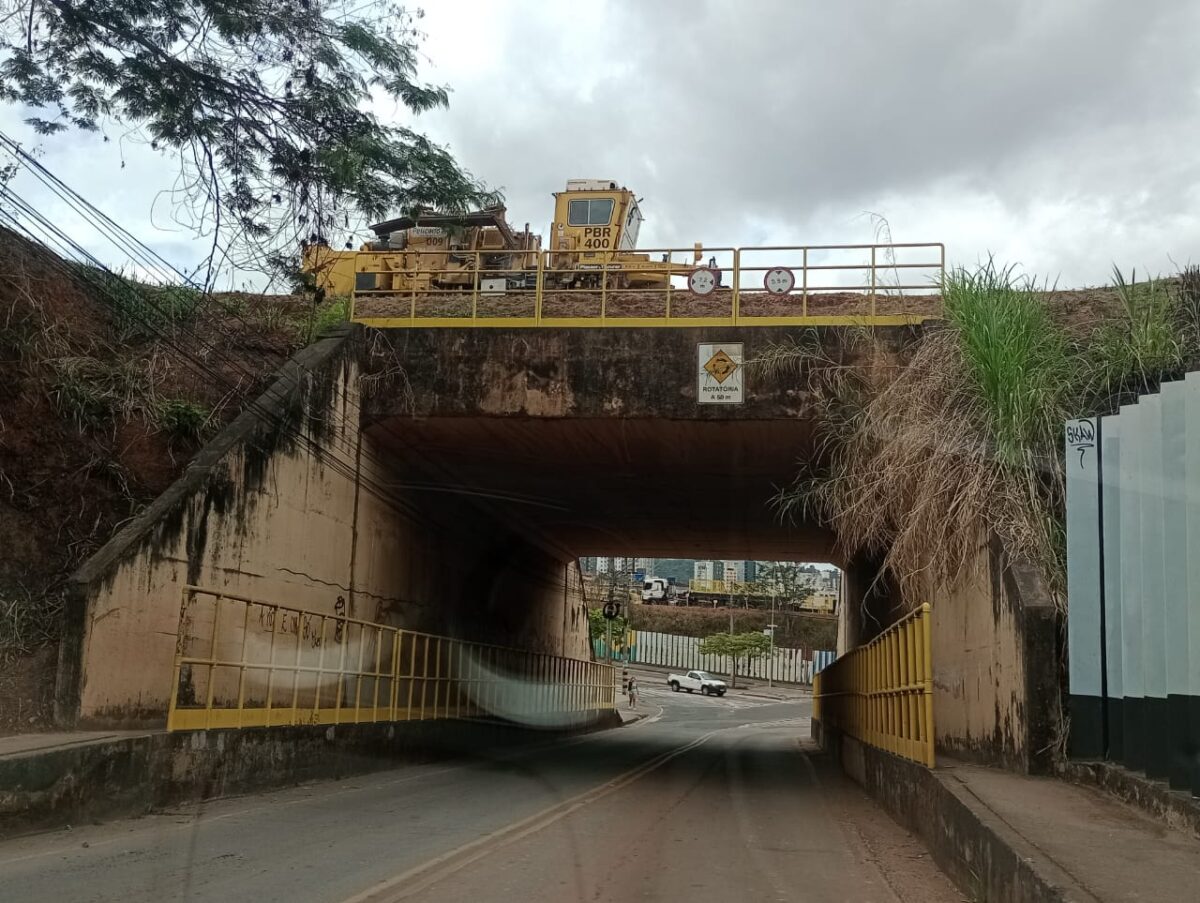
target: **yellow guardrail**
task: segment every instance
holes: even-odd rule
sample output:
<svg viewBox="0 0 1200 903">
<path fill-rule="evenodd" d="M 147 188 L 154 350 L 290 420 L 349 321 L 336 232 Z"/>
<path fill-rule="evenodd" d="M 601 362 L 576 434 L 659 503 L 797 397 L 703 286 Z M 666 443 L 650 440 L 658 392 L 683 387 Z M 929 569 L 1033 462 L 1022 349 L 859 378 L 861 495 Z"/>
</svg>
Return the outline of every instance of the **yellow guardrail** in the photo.
<svg viewBox="0 0 1200 903">
<path fill-rule="evenodd" d="M 924 603 L 920 608 L 891 626 L 868 644 L 852 650 L 821 671 L 813 682 L 813 718 L 822 724 L 876 747 L 930 767 L 935 765 L 935 741 L 933 715 L 930 606 Z"/>
<path fill-rule="evenodd" d="M 180 730 L 309 724 L 314 725 L 496 716 L 540 726 L 562 726 L 583 722 L 615 706 L 615 671 L 610 665 L 421 633 L 345 616 L 344 611 L 316 612 L 196 586 L 183 588 L 167 729 Z"/>
<path fill-rule="evenodd" d="M 601 251 L 573 249 L 453 251 L 451 266 L 445 253 L 408 251 L 402 269 L 400 251 L 360 252 L 356 269 L 362 287 L 353 293 L 350 319 L 375 327 L 557 327 L 911 324 L 941 317 L 940 290 L 945 268 L 945 249 L 942 243 L 890 243 L 884 244 L 703 248 L 696 262 L 697 247 Z M 709 278 L 692 285 L 688 277 L 697 270 L 709 270 Z"/>
</svg>

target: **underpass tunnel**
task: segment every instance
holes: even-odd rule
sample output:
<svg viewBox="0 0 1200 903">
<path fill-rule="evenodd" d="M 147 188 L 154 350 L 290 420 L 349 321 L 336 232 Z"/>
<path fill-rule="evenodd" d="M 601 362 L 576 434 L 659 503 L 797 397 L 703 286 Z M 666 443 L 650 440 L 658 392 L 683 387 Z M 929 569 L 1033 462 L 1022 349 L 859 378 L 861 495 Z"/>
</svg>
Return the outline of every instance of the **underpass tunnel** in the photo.
<svg viewBox="0 0 1200 903">
<path fill-rule="evenodd" d="M 365 430 L 368 438 L 403 478 L 403 489 L 427 511 L 436 512 L 449 532 L 483 526 L 486 547 L 467 559 L 449 581 L 467 594 L 441 611 L 444 627 L 458 636 L 476 637 L 482 624 L 513 638 L 539 619 L 529 608 L 536 592 L 577 579 L 577 560 L 592 555 L 830 562 L 847 573 L 846 607 L 853 610 L 843 625 L 843 643 L 853 644 L 889 622 L 890 592 L 876 577 L 875 561 L 845 560 L 832 532 L 801 517 L 785 516 L 774 501 L 813 452 L 811 426 L 802 419 L 740 420 L 676 420 L 664 418 L 555 418 L 462 416 L 379 419 Z"/>
<path fill-rule="evenodd" d="M 792 478 L 812 439 L 802 421 L 695 421 L 576 418 L 547 419 L 480 417 L 408 419 L 392 428 L 385 421 L 367 431 L 405 473 L 415 475 L 407 485 L 413 492 L 469 499 L 515 529 L 529 543 L 566 562 L 590 554 L 625 554 L 631 551 L 662 557 L 778 558 L 841 562 L 832 535 L 818 526 L 781 517 L 771 501 Z"/>
</svg>

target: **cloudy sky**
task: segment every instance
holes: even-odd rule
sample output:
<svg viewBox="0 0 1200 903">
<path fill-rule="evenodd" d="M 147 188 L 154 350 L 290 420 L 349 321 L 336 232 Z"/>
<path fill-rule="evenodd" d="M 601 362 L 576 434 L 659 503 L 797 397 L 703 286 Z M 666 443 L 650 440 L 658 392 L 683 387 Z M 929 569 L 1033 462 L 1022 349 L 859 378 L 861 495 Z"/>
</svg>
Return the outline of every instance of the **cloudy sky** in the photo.
<svg viewBox="0 0 1200 903">
<path fill-rule="evenodd" d="M 573 177 L 616 178 L 644 197 L 643 246 L 849 243 L 872 240 L 872 212 L 886 217 L 895 241 L 944 241 L 950 261 L 970 264 L 988 253 L 1067 287 L 1102 282 L 1114 265 L 1164 273 L 1200 257 L 1200 55 L 1195 52 L 1200 4 L 1183 0 L 964 3 L 959 0 L 619 0 L 582 2 L 426 0 L 425 77 L 453 88 L 450 109 L 420 116 L 417 126 L 451 148 L 466 168 L 506 194 L 512 222 L 546 230 L 552 193 Z M 187 230 L 171 222 L 169 195 L 176 168 L 135 143 L 101 145 L 78 135 L 46 143 L 44 162 L 148 242 L 182 262 L 200 256 Z M 0 116 L 5 130 L 18 131 L 11 109 Z"/>
</svg>

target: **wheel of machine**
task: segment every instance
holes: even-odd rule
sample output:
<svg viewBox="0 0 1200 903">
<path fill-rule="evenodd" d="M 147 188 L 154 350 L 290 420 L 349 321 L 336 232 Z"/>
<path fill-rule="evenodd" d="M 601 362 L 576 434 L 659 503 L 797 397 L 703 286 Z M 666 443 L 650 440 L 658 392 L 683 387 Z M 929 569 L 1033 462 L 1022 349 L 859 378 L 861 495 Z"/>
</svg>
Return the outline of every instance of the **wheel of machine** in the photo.
<svg viewBox="0 0 1200 903">
<path fill-rule="evenodd" d="M 703 695 L 709 695 L 710 693 L 710 689 L 706 686 L 702 686 L 701 691 Z"/>
<path fill-rule="evenodd" d="M 671 688 L 676 693 L 680 691 L 680 686 L 677 681 L 673 681 L 669 683 Z"/>
<path fill-rule="evenodd" d="M 717 691 L 717 695 L 721 697 L 725 695 L 726 691 L 722 689 Z"/>
</svg>

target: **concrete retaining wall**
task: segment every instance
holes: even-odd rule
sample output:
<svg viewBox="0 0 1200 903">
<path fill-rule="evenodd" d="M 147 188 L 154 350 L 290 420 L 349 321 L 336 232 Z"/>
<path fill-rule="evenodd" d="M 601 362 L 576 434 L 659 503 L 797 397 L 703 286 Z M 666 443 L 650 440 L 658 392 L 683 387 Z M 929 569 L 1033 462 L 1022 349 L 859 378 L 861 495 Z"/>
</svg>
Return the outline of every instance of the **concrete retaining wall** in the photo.
<svg viewBox="0 0 1200 903">
<path fill-rule="evenodd" d="M 162 725 L 168 703 L 182 587 L 189 583 L 330 614 L 343 605 L 350 616 L 435 633 L 584 658 L 591 656 L 578 567 L 550 556 L 466 500 L 451 495 L 414 492 L 408 474 L 398 471 L 379 439 L 362 428 L 360 381 L 361 334 L 344 331 L 304 349 L 283 368 L 276 383 L 193 459 L 182 478 L 95 554 L 73 578 L 60 661 L 56 708 L 60 723 L 109 727 Z"/>
<path fill-rule="evenodd" d="M 976 561 L 954 584 L 931 591 L 935 726 L 938 749 L 957 758 L 1005 767 L 1022 772 L 1050 772 L 1054 767 L 1057 738 L 1061 729 L 1061 706 L 1058 681 L 1059 653 L 1057 612 L 1032 568 L 1010 560 L 997 541 L 981 547 Z"/>
<path fill-rule="evenodd" d="M 1033 566 L 1011 559 L 998 541 L 981 542 L 975 559 L 950 584 L 928 587 L 925 598 L 930 604 L 936 742 L 939 751 L 962 760 L 998 766 L 1025 773 L 1051 773 L 1061 756 L 1062 715 L 1060 617 Z M 839 619 L 839 654 L 864 644 L 906 612 L 888 579 L 876 579 L 878 565 L 866 560 L 854 563 L 846 570 L 847 600 Z"/>
</svg>

